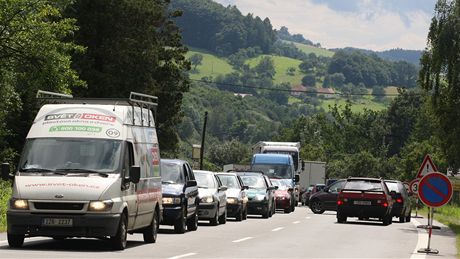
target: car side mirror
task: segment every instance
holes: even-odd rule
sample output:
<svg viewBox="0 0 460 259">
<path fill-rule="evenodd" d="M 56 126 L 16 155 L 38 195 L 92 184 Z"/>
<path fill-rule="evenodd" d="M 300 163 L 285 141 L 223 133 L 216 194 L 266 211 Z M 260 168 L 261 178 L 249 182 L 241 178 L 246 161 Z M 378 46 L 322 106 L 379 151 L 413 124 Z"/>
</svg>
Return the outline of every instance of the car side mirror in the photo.
<svg viewBox="0 0 460 259">
<path fill-rule="evenodd" d="M 298 183 L 300 181 L 300 177 L 297 173 L 295 176 L 294 182 Z"/>
<path fill-rule="evenodd" d="M 130 176 L 129 180 L 133 183 L 135 184 L 139 183 L 140 179 L 141 171 L 139 166 L 131 166 L 130 171 Z"/>
<path fill-rule="evenodd" d="M 294 189 L 291 187 L 289 187 L 288 190 L 288 192 L 292 192 Z"/>
<path fill-rule="evenodd" d="M 197 186 L 197 184 L 196 180 L 189 180 L 188 182 L 187 180 L 186 187 L 192 187 Z"/>
<path fill-rule="evenodd" d="M 226 191 L 228 189 L 227 186 L 220 186 L 218 189 L 218 191 Z"/>
<path fill-rule="evenodd" d="M 12 176 L 10 174 L 10 170 L 9 163 L 2 163 L 1 166 L 1 179 L 5 181 L 10 180 L 8 179 L 12 179 Z"/>
<path fill-rule="evenodd" d="M 242 186 L 241 190 L 248 190 L 249 188 L 249 186 L 245 186 L 247 185 L 243 186 Z"/>
</svg>

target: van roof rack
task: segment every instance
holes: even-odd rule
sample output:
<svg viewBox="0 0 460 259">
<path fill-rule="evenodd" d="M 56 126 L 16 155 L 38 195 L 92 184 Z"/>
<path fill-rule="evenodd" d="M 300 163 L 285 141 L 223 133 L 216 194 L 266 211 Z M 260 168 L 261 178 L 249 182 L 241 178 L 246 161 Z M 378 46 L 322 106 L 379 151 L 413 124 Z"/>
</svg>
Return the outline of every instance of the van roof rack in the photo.
<svg viewBox="0 0 460 259">
<path fill-rule="evenodd" d="M 75 98 L 71 95 L 38 90 L 36 97 L 38 99 L 45 103 L 58 104 L 90 104 L 113 105 L 118 105 L 131 106 L 134 114 L 134 107 L 136 106 L 141 108 L 141 110 L 145 108 L 152 111 L 156 118 L 156 111 L 158 104 L 158 97 L 150 95 L 134 92 L 130 92 L 129 98 Z M 150 115 L 148 118 L 148 126 L 151 126 Z M 142 125 L 143 127 L 143 112 L 141 112 L 141 117 Z M 135 119 L 133 114 L 133 122 L 133 126 L 135 123 Z"/>
</svg>

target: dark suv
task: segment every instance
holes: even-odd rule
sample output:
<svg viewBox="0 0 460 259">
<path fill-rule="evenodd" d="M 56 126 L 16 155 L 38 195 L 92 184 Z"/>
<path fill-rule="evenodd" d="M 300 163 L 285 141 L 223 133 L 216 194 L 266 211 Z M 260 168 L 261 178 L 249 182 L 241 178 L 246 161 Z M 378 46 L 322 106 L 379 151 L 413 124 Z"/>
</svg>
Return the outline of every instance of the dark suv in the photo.
<svg viewBox="0 0 460 259">
<path fill-rule="evenodd" d="M 312 212 L 316 214 L 322 214 L 325 210 L 332 211 L 337 211 L 337 198 L 339 193 L 342 189 L 347 180 L 343 179 L 334 182 L 328 186 L 327 186 L 321 191 L 315 193 L 310 196 L 308 204 Z"/>
<path fill-rule="evenodd" d="M 184 233 L 186 229 L 194 231 L 198 226 L 198 216 L 197 212 L 198 198 L 198 189 L 194 174 L 190 166 L 186 161 L 175 159 L 161 159 L 162 189 L 162 193 L 163 215 L 161 224 L 166 225 L 174 225 L 174 229 L 176 233 Z"/>
<path fill-rule="evenodd" d="M 411 201 L 404 185 L 402 182 L 395 180 L 385 180 L 385 182 L 392 195 L 393 201 L 392 217 L 399 217 L 399 223 L 410 222 L 411 218 Z"/>
<path fill-rule="evenodd" d="M 337 223 L 345 223 L 348 217 L 357 217 L 361 219 L 377 218 L 382 221 L 384 225 L 389 225 L 392 221 L 392 217 L 391 213 L 393 201 L 389 191 L 383 179 L 371 178 L 348 178 L 341 192 L 339 193 L 337 201 Z"/>
</svg>

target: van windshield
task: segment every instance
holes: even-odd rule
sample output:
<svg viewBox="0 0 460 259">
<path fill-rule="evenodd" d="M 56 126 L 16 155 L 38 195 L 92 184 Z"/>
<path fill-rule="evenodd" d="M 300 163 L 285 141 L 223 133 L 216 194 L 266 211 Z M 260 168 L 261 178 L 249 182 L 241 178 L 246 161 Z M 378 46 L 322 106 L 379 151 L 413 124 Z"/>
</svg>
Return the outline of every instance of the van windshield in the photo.
<svg viewBox="0 0 460 259">
<path fill-rule="evenodd" d="M 291 173 L 294 172 L 290 169 L 292 169 L 289 165 L 273 164 L 253 164 L 251 168 L 252 171 L 260 171 L 262 172 L 270 178 L 291 179 L 295 176 Z"/>
<path fill-rule="evenodd" d="M 96 139 L 77 139 L 55 138 L 41 138 L 37 139 L 27 139 L 19 166 L 19 171 L 25 172 L 29 171 L 33 172 L 38 171 L 44 172 L 48 171 L 65 170 L 72 171 L 72 169 L 94 171 L 108 173 L 116 171 L 120 164 L 122 142 L 118 140 Z"/>
</svg>

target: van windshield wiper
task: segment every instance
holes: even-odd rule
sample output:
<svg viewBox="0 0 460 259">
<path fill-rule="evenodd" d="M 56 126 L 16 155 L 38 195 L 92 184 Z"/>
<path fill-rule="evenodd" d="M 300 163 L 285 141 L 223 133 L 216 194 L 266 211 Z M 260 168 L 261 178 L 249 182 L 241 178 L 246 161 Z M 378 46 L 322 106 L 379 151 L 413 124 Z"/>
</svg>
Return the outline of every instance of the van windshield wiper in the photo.
<svg viewBox="0 0 460 259">
<path fill-rule="evenodd" d="M 87 173 L 90 174 L 92 173 L 97 174 L 103 177 L 108 177 L 109 175 L 109 174 L 101 172 L 94 170 L 88 169 L 70 168 L 62 168 L 60 169 L 56 169 L 56 171 L 67 172 Z"/>
<path fill-rule="evenodd" d="M 45 168 L 33 167 L 29 167 L 31 168 L 22 168 L 18 171 L 23 172 L 54 172 L 54 170 Z"/>
</svg>

